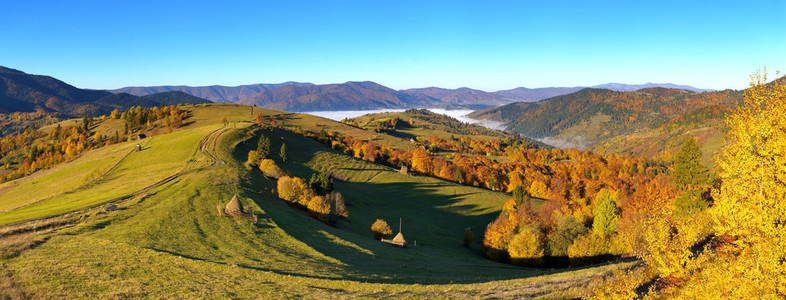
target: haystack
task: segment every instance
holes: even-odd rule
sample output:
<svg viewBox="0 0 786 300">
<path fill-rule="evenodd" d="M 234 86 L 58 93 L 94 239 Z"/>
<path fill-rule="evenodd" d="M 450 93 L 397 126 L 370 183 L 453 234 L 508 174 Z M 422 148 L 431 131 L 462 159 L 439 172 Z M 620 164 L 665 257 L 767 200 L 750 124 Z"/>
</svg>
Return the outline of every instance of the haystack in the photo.
<svg viewBox="0 0 786 300">
<path fill-rule="evenodd" d="M 225 208 L 225 212 L 226 214 L 231 216 L 240 217 L 245 216 L 243 207 L 238 198 L 235 194 L 232 199 L 227 204 Z"/>
<path fill-rule="evenodd" d="M 406 247 L 406 241 L 404 238 L 402 233 L 400 232 L 391 240 L 383 239 L 380 241 L 387 243 L 397 246 L 402 247 Z"/>
</svg>

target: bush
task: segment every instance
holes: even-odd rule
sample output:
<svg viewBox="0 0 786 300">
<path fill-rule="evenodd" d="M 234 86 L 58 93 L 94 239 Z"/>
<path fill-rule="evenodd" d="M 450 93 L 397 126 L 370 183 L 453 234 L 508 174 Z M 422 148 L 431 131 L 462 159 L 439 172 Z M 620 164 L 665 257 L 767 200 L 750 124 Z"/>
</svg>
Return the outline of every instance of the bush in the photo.
<svg viewBox="0 0 786 300">
<path fill-rule="evenodd" d="M 296 203 L 306 207 L 311 199 L 313 193 L 307 186 L 303 180 L 298 177 L 283 176 L 278 180 L 277 187 L 279 197 L 289 202 Z"/>
<path fill-rule="evenodd" d="M 255 150 L 250 150 L 248 154 L 248 158 L 247 163 L 249 166 L 257 166 L 259 163 L 259 159 L 258 152 Z"/>
<path fill-rule="evenodd" d="M 474 240 L 474 233 L 469 226 L 468 228 L 465 228 L 462 241 L 464 246 L 469 248 Z"/>
<path fill-rule="evenodd" d="M 259 164 L 259 168 L 265 176 L 272 178 L 278 179 L 284 176 L 285 172 L 279 167 L 275 163 L 272 159 L 263 159 Z"/>
<path fill-rule="evenodd" d="M 545 252 L 544 245 L 544 238 L 542 233 L 537 225 L 533 223 L 528 225 L 521 229 L 521 231 L 512 238 L 508 246 L 508 253 L 512 262 L 518 265 L 535 266 L 542 265 Z"/>
<path fill-rule="evenodd" d="M 331 206 L 325 197 L 316 195 L 312 197 L 309 201 L 307 207 L 308 210 L 317 217 L 321 219 L 328 215 L 331 210 Z"/>
<path fill-rule="evenodd" d="M 372 224 L 371 229 L 374 234 L 375 239 L 379 240 L 392 233 L 392 231 L 387 222 L 381 219 L 378 219 Z"/>
</svg>

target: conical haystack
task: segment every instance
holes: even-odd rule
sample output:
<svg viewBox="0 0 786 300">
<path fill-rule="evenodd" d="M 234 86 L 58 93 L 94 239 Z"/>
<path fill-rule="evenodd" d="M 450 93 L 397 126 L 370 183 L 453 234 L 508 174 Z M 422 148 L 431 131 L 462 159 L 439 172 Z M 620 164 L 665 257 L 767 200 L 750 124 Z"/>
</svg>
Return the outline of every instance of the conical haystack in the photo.
<svg viewBox="0 0 786 300">
<path fill-rule="evenodd" d="M 225 208 L 226 215 L 227 214 L 231 216 L 244 216 L 243 207 L 238 198 L 236 194 L 227 204 Z"/>
<path fill-rule="evenodd" d="M 402 233 L 400 232 L 391 240 L 383 239 L 381 240 L 382 242 L 391 244 L 397 246 L 402 247 L 406 247 L 406 241 L 404 238 Z"/>
<path fill-rule="evenodd" d="M 401 246 L 405 246 L 406 245 L 406 241 L 403 236 L 401 232 L 400 232 L 393 238 L 392 242 L 393 244 Z"/>
</svg>

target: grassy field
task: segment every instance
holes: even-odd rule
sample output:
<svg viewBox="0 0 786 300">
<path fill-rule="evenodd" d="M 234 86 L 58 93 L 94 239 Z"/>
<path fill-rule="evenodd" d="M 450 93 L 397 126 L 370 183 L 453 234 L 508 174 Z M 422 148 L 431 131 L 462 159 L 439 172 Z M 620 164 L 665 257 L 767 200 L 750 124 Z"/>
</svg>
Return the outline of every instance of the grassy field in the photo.
<svg viewBox="0 0 786 300">
<path fill-rule="evenodd" d="M 128 142 L 115 145 L 89 153 L 65 167 L 46 175 L 40 176 L 40 180 L 28 180 L 13 187 L 3 194 L 2 207 L 17 208 L 0 214 L 0 224 L 11 223 L 26 220 L 47 217 L 125 197 L 181 171 L 188 166 L 188 161 L 194 159 L 200 141 L 204 136 L 221 127 L 212 125 L 149 138 L 141 142 L 144 151 L 125 154 L 132 150 L 136 142 Z M 99 179 L 88 188 L 77 188 L 96 179 Z M 104 152 L 113 152 L 117 155 L 102 159 Z M 118 165 L 110 172 L 99 178 L 114 163 Z M 63 187 L 58 184 L 64 182 Z"/>
<path fill-rule="evenodd" d="M 614 271 L 634 265 L 629 262 L 574 269 L 544 269 L 522 268 L 491 261 L 481 256 L 479 242 L 486 224 L 495 218 L 508 195 L 454 184 L 423 176 L 402 175 L 389 168 L 345 156 L 307 138 L 277 129 L 262 129 L 256 126 L 219 130 L 221 113 L 243 120 L 234 110 L 248 111 L 249 107 L 214 105 L 194 110 L 194 118 L 206 118 L 174 133 L 152 137 L 143 152 L 133 153 L 97 184 L 78 192 L 80 201 L 59 196 L 41 211 L 63 213 L 104 201 L 113 193 L 124 194 L 147 185 L 139 181 L 178 175 L 144 192 L 113 202 L 128 209 L 108 212 L 99 207 L 80 210 L 61 224 L 42 231 L 40 221 L 0 226 L 0 246 L 16 251 L 0 252 L 0 296 L 43 298 L 111 298 L 144 297 L 167 298 L 317 298 L 332 297 L 520 298 L 524 297 L 565 298 L 582 296 Z M 346 180 L 335 183 L 335 190 L 343 194 L 349 209 L 349 218 L 338 223 L 336 227 L 329 226 L 286 204 L 270 192 L 276 182 L 243 165 L 248 150 L 255 147 L 259 134 L 269 135 L 275 150 L 287 142 L 290 158 L 284 163 L 273 150 L 275 161 L 291 174 L 306 178 L 320 169 L 330 170 Z M 373 239 L 369 226 L 377 218 L 384 218 L 396 232 L 401 217 L 404 235 L 412 246 L 401 250 Z M 257 221 L 219 216 L 216 204 L 225 203 L 236 193 L 248 212 L 257 215 Z M 468 249 L 461 244 L 461 234 L 466 226 L 475 230 L 476 242 Z M 0 214 L 4 220 L 23 218 L 16 210 Z M 211 164 L 212 157 L 224 160 L 227 164 Z M 299 123 L 316 120 L 304 115 Z M 54 170 L 38 179 L 57 174 Z M 103 183 L 119 191 L 105 189 Z"/>
</svg>

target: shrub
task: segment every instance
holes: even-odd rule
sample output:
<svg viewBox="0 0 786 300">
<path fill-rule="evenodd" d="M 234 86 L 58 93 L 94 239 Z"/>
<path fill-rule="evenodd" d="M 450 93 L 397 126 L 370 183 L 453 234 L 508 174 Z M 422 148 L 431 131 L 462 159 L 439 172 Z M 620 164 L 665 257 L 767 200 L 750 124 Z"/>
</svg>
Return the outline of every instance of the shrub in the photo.
<svg viewBox="0 0 786 300">
<path fill-rule="evenodd" d="M 464 230 L 462 242 L 465 247 L 470 247 L 472 243 L 474 240 L 474 233 L 469 226 Z"/>
<path fill-rule="evenodd" d="M 379 240 L 386 236 L 391 234 L 393 232 L 387 223 L 387 222 L 381 219 L 378 219 L 372 224 L 371 229 L 374 234 L 375 239 Z"/>
<path fill-rule="evenodd" d="M 329 214 L 331 210 L 331 206 L 325 197 L 317 195 L 310 198 L 308 203 L 307 208 L 310 212 L 319 218 L 323 218 Z"/>
<path fill-rule="evenodd" d="M 265 176 L 272 178 L 279 179 L 285 175 L 284 171 L 279 167 L 278 167 L 272 159 L 263 159 L 259 164 L 259 168 Z"/>
<path fill-rule="evenodd" d="M 298 177 L 283 176 L 278 180 L 277 187 L 279 197 L 287 201 L 299 204 L 305 207 L 310 200 L 313 193 L 308 188 L 304 181 Z"/>
</svg>

